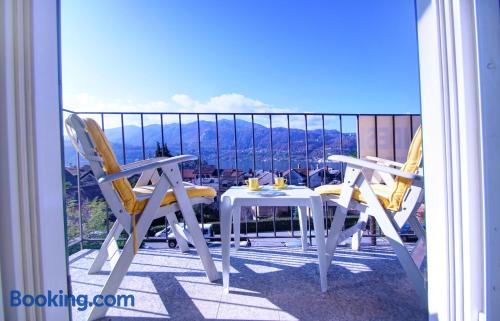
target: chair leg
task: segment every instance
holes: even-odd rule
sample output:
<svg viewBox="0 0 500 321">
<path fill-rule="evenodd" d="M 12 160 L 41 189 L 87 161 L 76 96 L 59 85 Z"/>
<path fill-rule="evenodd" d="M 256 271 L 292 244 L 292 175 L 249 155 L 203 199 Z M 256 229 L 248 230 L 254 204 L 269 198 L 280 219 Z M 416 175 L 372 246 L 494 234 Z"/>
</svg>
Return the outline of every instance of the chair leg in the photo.
<svg viewBox="0 0 500 321">
<path fill-rule="evenodd" d="M 171 183 L 170 183 L 163 174 L 145 208 L 141 214 L 136 216 L 130 216 L 130 221 L 125 224 L 131 224 L 133 219 L 138 220 L 135 229 L 137 239 L 135 241 L 133 235 L 129 235 L 122 252 L 104 285 L 100 295 L 101 295 L 100 305 L 94 304 L 90 313 L 88 320 L 96 320 L 104 317 L 109 307 L 102 303 L 108 295 L 115 295 L 120 285 L 130 266 L 135 255 L 135 244 L 140 245 L 146 235 L 148 230 L 160 207 L 161 202 Z"/>
<path fill-rule="evenodd" d="M 193 209 L 190 203 L 187 199 L 183 200 L 179 199 L 176 192 L 178 204 L 181 211 L 183 215 L 184 220 L 187 225 L 194 244 L 196 248 L 201 260 L 208 278 L 212 282 L 220 278 L 219 274 L 217 271 L 208 248 L 208 246 L 200 228 Z"/>
<path fill-rule="evenodd" d="M 133 237 L 131 234 L 126 242 L 122 252 L 117 261 L 116 265 L 111 272 L 100 294 L 101 294 L 104 299 L 108 295 L 115 295 L 134 258 L 134 242 Z M 139 219 L 136 228 L 137 244 L 141 243 L 146 235 L 147 231 L 153 220 L 152 215 L 143 215 Z M 99 319 L 104 317 L 108 309 L 106 305 L 99 306 L 95 305 L 92 308 L 88 321 L 91 321 Z"/>
<path fill-rule="evenodd" d="M 122 253 L 119 258 L 117 264 L 109 276 L 100 294 L 104 297 L 107 295 L 115 295 L 132 261 L 134 256 L 133 249 L 133 241 L 132 237 L 129 237 L 124 248 Z M 91 321 L 99 319 L 104 317 L 108 309 L 107 305 L 100 306 L 94 305 L 92 309 L 88 320 Z M 140 240 L 141 242 L 143 238 L 141 236 Z"/>
<path fill-rule="evenodd" d="M 419 240 L 424 240 L 424 242 L 426 238 L 425 231 L 415 215 L 411 215 L 408 220 L 408 222 L 415 233 Z"/>
<path fill-rule="evenodd" d="M 166 214 L 167 219 L 170 226 L 173 232 L 180 249 L 182 253 L 190 252 L 189 251 L 189 247 L 184 233 L 180 229 L 177 218 L 174 212 L 171 212 Z"/>
<path fill-rule="evenodd" d="M 212 282 L 219 280 L 220 276 L 216 268 L 206 242 L 204 238 L 194 211 L 183 184 L 179 168 L 177 165 L 170 165 L 162 168 L 164 177 L 168 179 L 175 195 L 179 209 L 183 216 L 184 220 L 188 227 L 191 236 L 193 240 L 193 244 L 196 248 L 208 278 Z"/>
<path fill-rule="evenodd" d="M 117 221 L 115 221 L 107 236 L 102 245 L 88 272 L 90 274 L 94 274 L 100 272 L 107 259 L 111 258 L 112 263 L 111 264 L 112 266 L 111 271 L 115 265 L 120 255 L 120 251 L 118 246 L 117 241 L 120 235 L 124 229 L 121 224 Z"/>
<path fill-rule="evenodd" d="M 425 280 L 420 270 L 414 261 L 411 255 L 405 246 L 398 232 L 388 216 L 385 212 L 379 212 L 375 217 L 381 229 L 393 248 L 403 268 L 407 274 L 417 293 L 424 304 L 427 302 L 427 292 Z"/>
<path fill-rule="evenodd" d="M 334 253 L 339 242 L 339 238 L 342 232 L 349 206 L 351 201 L 354 188 L 363 177 L 361 174 L 361 169 L 348 166 L 346 169 L 342 191 L 338 201 L 336 201 L 337 205 L 327 239 L 326 244 L 327 268 L 329 268 L 333 259 Z"/>
<path fill-rule="evenodd" d="M 362 180 L 359 186 L 361 192 L 365 198 L 371 209 L 370 213 L 376 220 L 382 231 L 394 250 L 403 268 L 407 274 L 417 293 L 420 297 L 425 306 L 427 299 L 427 293 L 425 280 L 420 270 L 414 261 L 411 255 L 405 246 L 398 232 L 399 228 L 398 224 L 392 216 L 390 217 L 382 207 L 376 196 L 371 189 L 367 181 Z"/>
<path fill-rule="evenodd" d="M 327 270 L 328 266 L 327 264 L 326 249 L 326 245 L 324 237 L 325 233 L 323 209 L 321 197 L 317 196 L 318 197 L 311 197 L 311 206 L 313 222 L 315 230 L 317 251 L 318 257 L 321 292 L 327 292 Z"/>
<path fill-rule="evenodd" d="M 408 220 L 409 223 L 412 229 L 415 233 L 418 238 L 418 242 L 415 245 L 415 247 L 411 254 L 412 258 L 416 264 L 419 268 L 421 267 L 426 255 L 426 238 L 425 231 L 415 215 L 411 215 Z"/>
<path fill-rule="evenodd" d="M 241 237 L 240 233 L 241 229 L 241 207 L 237 206 L 234 206 L 231 214 L 233 221 L 234 244 L 235 250 L 239 250 L 240 246 L 240 241 Z"/>
<path fill-rule="evenodd" d="M 331 265 L 336 248 L 339 241 L 339 238 L 343 228 L 347 214 L 347 206 L 344 206 L 339 202 L 336 208 L 331 226 L 328 235 L 326 243 L 326 255 L 327 259 L 326 261 L 327 267 L 327 271 Z"/>
<path fill-rule="evenodd" d="M 298 207 L 299 219 L 301 234 L 302 249 L 305 251 L 307 250 L 309 246 L 307 238 L 307 225 L 308 227 L 307 220 L 307 207 L 301 207 Z"/>
<path fill-rule="evenodd" d="M 360 215 L 359 219 L 357 224 L 362 224 L 358 230 L 353 234 L 351 246 L 352 250 L 358 251 L 359 250 L 363 232 L 367 223 L 368 218 L 368 214 L 365 212 L 361 212 Z"/>
<path fill-rule="evenodd" d="M 231 221 L 231 201 L 228 197 L 224 197 L 226 198 L 221 199 L 220 206 L 220 219 L 221 241 L 222 266 L 223 268 L 223 290 L 225 294 L 229 292 L 230 262 L 230 257 Z"/>
<path fill-rule="evenodd" d="M 194 245 L 199 255 L 208 278 L 212 283 L 220 278 L 210 253 L 205 239 L 204 238 L 194 211 L 182 184 L 172 184 L 179 208 L 183 216 L 185 223 L 186 223 Z"/>
</svg>

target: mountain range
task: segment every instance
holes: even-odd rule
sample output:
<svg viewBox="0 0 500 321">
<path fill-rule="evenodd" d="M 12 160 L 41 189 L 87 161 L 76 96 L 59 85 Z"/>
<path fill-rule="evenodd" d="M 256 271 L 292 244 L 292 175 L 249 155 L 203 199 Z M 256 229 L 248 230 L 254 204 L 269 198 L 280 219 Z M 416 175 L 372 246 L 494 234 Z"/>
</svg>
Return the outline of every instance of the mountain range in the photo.
<svg viewBox="0 0 500 321">
<path fill-rule="evenodd" d="M 217 142 L 219 147 L 219 162 L 221 168 L 235 168 L 235 140 L 234 121 L 221 118 L 218 122 L 218 134 L 215 121 L 200 120 L 198 136 L 198 122 L 183 123 L 181 130 L 178 123 L 168 124 L 163 125 L 163 139 L 168 148 L 173 155 L 181 154 L 181 146 L 180 133 L 182 128 L 182 153 L 198 155 L 200 149 L 203 163 L 216 165 L 217 161 Z M 238 152 L 238 168 L 243 169 L 253 168 L 253 140 L 255 144 L 256 165 L 258 169 L 271 169 L 270 128 L 254 123 L 254 141 L 252 131 L 252 123 L 241 119 L 236 119 L 236 144 Z M 272 128 L 273 165 L 275 169 L 282 170 L 288 168 L 288 142 L 290 136 L 290 146 L 292 167 L 306 167 L 306 144 L 305 129 L 291 128 L 289 134 L 287 128 L 281 127 Z M 128 125 L 123 127 L 124 135 L 126 163 L 143 159 L 141 126 Z M 323 129 L 308 130 L 307 144 L 309 162 L 312 169 L 323 161 Z M 162 141 L 161 124 L 144 125 L 144 149 L 146 158 L 153 157 L 158 143 Z M 116 155 L 119 162 L 123 162 L 122 141 L 122 127 L 105 129 L 106 135 Z M 326 155 L 340 153 L 340 134 L 338 130 L 325 129 L 324 139 Z M 356 133 L 342 133 L 343 154 L 351 155 L 356 153 Z M 64 141 L 65 165 L 70 166 L 76 164 L 76 152 L 66 136 Z"/>
</svg>

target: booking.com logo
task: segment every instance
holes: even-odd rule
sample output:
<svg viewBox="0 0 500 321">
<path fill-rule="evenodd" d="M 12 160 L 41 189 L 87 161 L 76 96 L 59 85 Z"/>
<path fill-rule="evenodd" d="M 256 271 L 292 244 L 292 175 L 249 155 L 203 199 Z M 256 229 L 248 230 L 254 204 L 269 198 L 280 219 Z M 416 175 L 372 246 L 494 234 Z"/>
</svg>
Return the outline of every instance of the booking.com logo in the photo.
<svg viewBox="0 0 500 321">
<path fill-rule="evenodd" d="M 83 311 L 90 307 L 94 306 L 99 307 L 103 306 L 110 307 L 122 307 L 135 306 L 135 297 L 132 295 L 98 295 L 92 296 L 90 300 L 88 295 L 82 294 L 77 296 L 66 294 L 61 290 L 54 294 L 50 289 L 45 296 L 45 294 L 32 295 L 30 294 L 24 294 L 20 291 L 16 290 L 10 290 L 10 306 L 15 307 L 30 307 L 34 306 L 39 307 L 77 307 L 77 311 Z"/>
</svg>

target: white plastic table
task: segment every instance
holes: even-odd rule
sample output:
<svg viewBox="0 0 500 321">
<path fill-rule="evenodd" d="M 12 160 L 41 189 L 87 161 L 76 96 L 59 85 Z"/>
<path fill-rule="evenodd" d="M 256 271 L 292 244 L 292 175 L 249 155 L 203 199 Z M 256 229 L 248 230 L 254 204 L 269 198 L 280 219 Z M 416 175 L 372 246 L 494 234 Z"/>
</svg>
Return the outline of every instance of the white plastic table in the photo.
<svg viewBox="0 0 500 321">
<path fill-rule="evenodd" d="M 271 187 L 265 186 L 262 192 L 255 192 L 249 191 L 247 187 L 243 186 L 229 188 L 221 197 L 221 233 L 222 251 L 223 281 L 224 291 L 229 293 L 230 255 L 231 225 L 231 217 L 234 221 L 234 229 L 235 249 L 237 250 L 239 246 L 240 234 L 240 229 L 241 207 L 264 206 L 280 206 L 291 207 L 296 206 L 299 210 L 303 250 L 307 249 L 307 236 L 305 232 L 307 228 L 307 208 L 311 209 L 315 231 L 320 279 L 321 292 L 327 291 L 326 265 L 327 261 L 325 254 L 324 217 L 321 196 L 310 189 L 306 187 L 298 186 L 288 186 L 288 188 L 283 190 L 275 190 Z"/>
</svg>

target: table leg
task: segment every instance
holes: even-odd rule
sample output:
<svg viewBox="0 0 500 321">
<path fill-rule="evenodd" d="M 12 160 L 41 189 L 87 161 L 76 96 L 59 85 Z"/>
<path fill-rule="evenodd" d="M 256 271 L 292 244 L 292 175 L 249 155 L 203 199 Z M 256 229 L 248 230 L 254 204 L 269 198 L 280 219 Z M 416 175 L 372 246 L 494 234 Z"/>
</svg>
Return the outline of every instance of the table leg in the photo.
<svg viewBox="0 0 500 321">
<path fill-rule="evenodd" d="M 327 267 L 326 246 L 324 224 L 324 217 L 323 213 L 322 200 L 320 196 L 311 197 L 311 205 L 313 221 L 314 225 L 316 242 L 317 246 L 318 262 L 319 266 L 320 280 L 321 291 L 326 293 L 327 289 Z"/>
<path fill-rule="evenodd" d="M 227 197 L 221 200 L 220 217 L 221 240 L 221 244 L 223 275 L 223 285 L 224 293 L 228 293 L 229 291 L 230 262 L 230 250 L 231 228 L 231 200 Z"/>
<path fill-rule="evenodd" d="M 302 247 L 303 251 L 307 250 L 309 245 L 307 239 L 307 207 L 300 206 L 298 209 L 299 215 L 299 219 L 301 234 Z"/>
<path fill-rule="evenodd" d="M 234 240 L 234 244 L 235 250 L 239 250 L 240 244 L 240 233 L 241 223 L 240 225 L 241 219 L 241 207 L 239 206 L 233 206 L 232 213 L 231 215 L 233 219 L 233 226 Z"/>
</svg>

